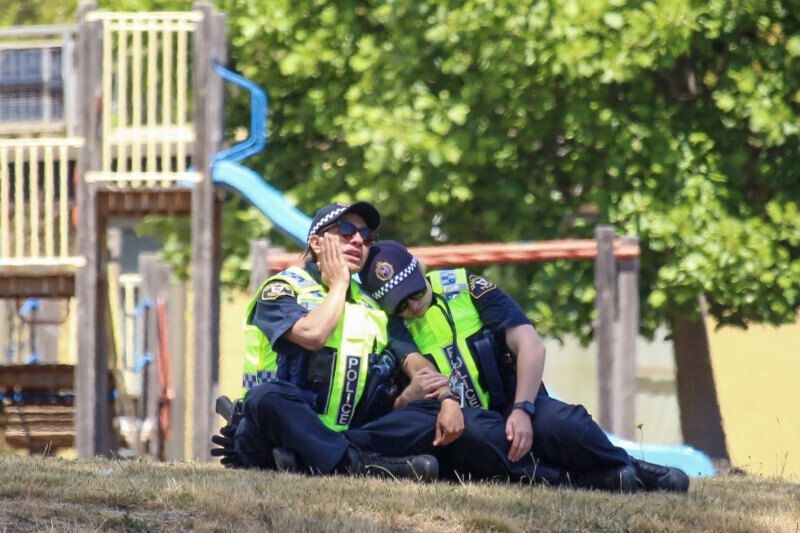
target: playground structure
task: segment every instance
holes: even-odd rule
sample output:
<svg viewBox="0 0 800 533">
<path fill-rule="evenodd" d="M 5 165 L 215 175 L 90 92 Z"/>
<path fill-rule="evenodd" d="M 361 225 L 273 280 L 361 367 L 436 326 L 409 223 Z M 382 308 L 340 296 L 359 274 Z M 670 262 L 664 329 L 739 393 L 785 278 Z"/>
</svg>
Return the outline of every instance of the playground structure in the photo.
<svg viewBox="0 0 800 533">
<path fill-rule="evenodd" d="M 211 180 L 212 155 L 221 149 L 223 82 L 213 71 L 213 61 L 225 62 L 225 18 L 203 3 L 188 13 L 106 13 L 86 4 L 81 7 L 74 49 L 76 127 L 74 136 L 33 135 L 2 139 L 0 149 L 0 298 L 12 300 L 35 297 L 74 299 L 77 307 L 76 371 L 74 375 L 74 447 L 79 458 L 112 453 L 119 442 L 110 429 L 115 388 L 111 378 L 109 358 L 114 343 L 110 331 L 107 229 L 118 219 L 137 219 L 146 215 L 191 216 L 193 237 L 193 299 L 194 406 L 210 405 L 215 393 L 218 328 L 218 237 L 220 197 Z M 212 409 L 196 409 L 190 455 L 206 460 L 213 413 Z"/>
<path fill-rule="evenodd" d="M 238 162 L 265 147 L 266 97 L 258 87 L 225 69 L 225 16 L 200 3 L 188 13 L 107 13 L 85 4 L 80 10 L 76 45 L 78 136 L 0 139 L 0 299 L 53 298 L 76 299 L 77 361 L 71 390 L 59 393 L 71 397 L 74 407 L 74 445 L 79 458 L 107 454 L 117 449 L 120 436 L 111 430 L 116 384 L 109 353 L 130 354 L 130 334 L 121 342 L 110 333 L 122 327 L 113 323 L 114 277 L 107 235 L 116 218 L 138 218 L 153 214 L 190 217 L 192 230 L 191 383 L 193 411 L 189 457 L 208 461 L 208 439 L 217 426 L 211 405 L 217 394 L 219 370 L 219 232 L 222 187 L 237 191 L 263 212 L 282 231 L 303 245 L 311 221 L 257 174 Z M 552 243 L 490 244 L 412 249 L 431 267 L 496 263 L 501 254 L 507 262 L 557 259 L 595 259 L 597 273 L 600 359 L 604 370 L 600 418 L 603 426 L 629 438 L 633 431 L 632 387 L 635 381 L 635 350 L 631 342 L 638 329 L 638 245 L 635 241 L 615 239 L 612 228 L 599 228 L 595 240 Z M 253 108 L 249 140 L 221 151 L 223 80 L 250 90 Z M 146 325 L 165 309 L 163 289 L 142 289 L 142 279 L 118 278 L 125 289 L 139 292 L 137 305 L 126 310 L 124 321 L 147 315 Z M 161 388 L 161 402 L 144 405 L 145 417 L 179 395 L 164 385 L 170 379 L 152 372 L 140 382 L 140 388 Z M 613 337 L 618 261 L 622 334 L 617 351 Z M 296 259 L 295 254 L 271 255 L 262 264 L 276 271 Z M 690 450 L 692 475 L 707 475 L 714 471 Z M 673 447 L 660 462 L 682 466 Z M 151 331 L 145 355 L 152 355 L 154 340 L 164 340 Z M 155 448 L 163 448 L 163 434 L 155 440 Z M 142 358 L 143 370 L 156 358 Z"/>
</svg>

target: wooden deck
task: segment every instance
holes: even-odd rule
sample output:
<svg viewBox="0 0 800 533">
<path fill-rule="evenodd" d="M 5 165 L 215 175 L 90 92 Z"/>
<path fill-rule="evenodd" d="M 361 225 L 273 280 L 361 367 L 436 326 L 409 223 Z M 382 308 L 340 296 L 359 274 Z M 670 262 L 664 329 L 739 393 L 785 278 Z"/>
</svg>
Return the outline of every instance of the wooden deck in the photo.
<svg viewBox="0 0 800 533">
<path fill-rule="evenodd" d="M 0 446 L 26 450 L 31 454 L 53 453 L 61 448 L 73 447 L 74 443 L 74 365 L 53 364 L 51 365 L 18 365 L 0 366 Z"/>
<path fill-rule="evenodd" d="M 191 214 L 191 188 L 175 184 L 169 187 L 140 188 L 134 189 L 111 186 L 100 186 L 97 194 L 98 208 L 99 212 L 106 216 L 123 216 L 140 217 L 146 215 L 184 216 Z"/>
<path fill-rule="evenodd" d="M 47 297 L 58 298 L 67 298 L 75 295 L 75 274 L 78 267 L 81 263 L 79 258 L 67 258 L 63 264 L 10 264 L 3 264 L 0 260 L 0 297 L 7 298 Z"/>
</svg>

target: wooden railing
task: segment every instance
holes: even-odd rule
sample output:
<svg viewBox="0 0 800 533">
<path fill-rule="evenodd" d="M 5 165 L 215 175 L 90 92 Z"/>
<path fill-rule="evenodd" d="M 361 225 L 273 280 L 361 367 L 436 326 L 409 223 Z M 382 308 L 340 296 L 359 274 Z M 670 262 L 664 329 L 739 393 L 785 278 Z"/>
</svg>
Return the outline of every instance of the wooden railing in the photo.
<svg viewBox="0 0 800 533">
<path fill-rule="evenodd" d="M 102 85 L 100 105 L 101 127 L 101 168 L 86 173 L 86 180 L 90 182 L 110 182 L 129 188 L 172 186 L 178 181 L 197 181 L 200 175 L 190 169 L 190 157 L 195 139 L 192 80 L 192 50 L 195 29 L 203 16 L 201 12 L 125 13 L 94 11 L 87 14 L 86 21 L 102 23 Z"/>
<path fill-rule="evenodd" d="M 77 138 L 20 138 L 16 139 L 0 139 L 0 266 L 17 266 L 80 265 L 80 259 L 75 256 L 73 238 L 74 232 L 71 219 L 74 194 L 71 163 L 76 159 L 77 151 L 82 146 L 82 140 Z"/>
</svg>

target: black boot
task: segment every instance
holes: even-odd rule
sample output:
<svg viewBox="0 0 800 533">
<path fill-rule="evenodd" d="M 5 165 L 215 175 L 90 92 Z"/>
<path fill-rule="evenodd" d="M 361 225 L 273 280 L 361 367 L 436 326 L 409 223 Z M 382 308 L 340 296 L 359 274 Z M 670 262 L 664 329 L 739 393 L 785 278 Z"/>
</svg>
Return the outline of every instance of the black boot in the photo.
<svg viewBox="0 0 800 533">
<path fill-rule="evenodd" d="M 686 473 L 677 468 L 663 466 L 636 459 L 633 459 L 633 465 L 635 469 L 637 481 L 642 488 L 647 491 L 687 492 L 689 487 L 689 478 Z"/>
<path fill-rule="evenodd" d="M 374 454 L 365 455 L 364 462 L 367 475 L 379 477 L 404 478 L 420 481 L 433 481 L 438 478 L 439 470 L 438 460 L 433 455 L 417 455 L 401 457 L 391 457 Z"/>
<path fill-rule="evenodd" d="M 627 465 L 622 467 L 618 468 L 584 472 L 571 472 L 567 475 L 573 485 L 581 488 L 602 490 L 614 492 L 632 493 L 637 489 L 636 471 L 633 466 Z"/>
<path fill-rule="evenodd" d="M 298 472 L 299 470 L 295 453 L 282 447 L 274 447 L 272 453 L 276 469 L 283 472 Z"/>
</svg>

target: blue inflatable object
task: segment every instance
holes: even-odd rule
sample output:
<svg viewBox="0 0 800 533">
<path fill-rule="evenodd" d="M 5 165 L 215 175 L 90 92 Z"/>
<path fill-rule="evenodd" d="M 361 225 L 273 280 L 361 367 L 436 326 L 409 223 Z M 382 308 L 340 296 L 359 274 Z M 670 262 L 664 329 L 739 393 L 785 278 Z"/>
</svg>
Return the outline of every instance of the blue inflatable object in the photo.
<svg viewBox="0 0 800 533">
<path fill-rule="evenodd" d="M 625 449 L 628 454 L 634 458 L 661 465 L 679 468 L 691 477 L 701 477 L 714 476 L 716 472 L 710 457 L 705 453 L 687 445 L 670 445 L 635 442 L 618 437 L 610 433 L 605 432 L 609 439 L 614 445 Z M 550 396 L 562 401 L 566 401 L 548 387 L 547 391 Z"/>
<path fill-rule="evenodd" d="M 627 440 L 608 434 L 609 438 L 614 445 L 624 448 L 634 458 L 661 465 L 679 468 L 685 472 L 691 477 L 706 477 L 715 475 L 715 470 L 712 462 L 708 455 L 701 451 L 687 445 L 667 445 L 640 443 Z"/>
</svg>

